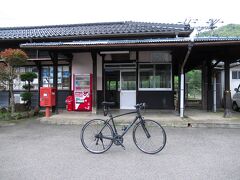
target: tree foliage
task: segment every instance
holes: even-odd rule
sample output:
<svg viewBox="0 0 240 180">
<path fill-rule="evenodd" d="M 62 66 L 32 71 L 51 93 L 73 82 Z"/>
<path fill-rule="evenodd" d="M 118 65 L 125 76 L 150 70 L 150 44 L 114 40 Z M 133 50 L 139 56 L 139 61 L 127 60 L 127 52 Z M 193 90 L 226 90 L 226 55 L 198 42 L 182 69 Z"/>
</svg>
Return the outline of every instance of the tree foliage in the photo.
<svg viewBox="0 0 240 180">
<path fill-rule="evenodd" d="M 22 81 L 28 81 L 33 82 L 34 79 L 37 78 L 37 74 L 33 72 L 28 72 L 21 74 L 20 77 Z"/>
<path fill-rule="evenodd" d="M 37 74 L 33 72 L 27 72 L 20 75 L 21 82 L 22 81 L 27 81 L 27 84 L 23 85 L 23 88 L 29 92 L 25 92 L 21 93 L 22 100 L 26 102 L 26 105 L 28 109 L 31 107 L 31 103 L 32 93 L 30 91 L 32 87 L 33 89 L 33 85 L 31 85 L 31 81 L 32 83 L 34 79 L 37 78 Z"/>
<path fill-rule="evenodd" d="M 11 111 L 12 115 L 15 111 L 14 97 L 13 88 L 13 81 L 17 76 L 16 69 L 15 67 L 23 65 L 26 61 L 28 57 L 25 52 L 19 49 L 13 49 L 9 48 L 11 49 L 5 49 L 4 51 L 0 52 L 0 56 L 1 60 L 0 65 L 0 83 L 5 85 L 9 87 L 10 97 L 10 101 Z"/>
<path fill-rule="evenodd" d="M 21 93 L 22 100 L 26 102 L 27 107 L 29 108 L 31 99 L 32 97 L 32 93 L 28 92 L 23 92 L 25 93 Z"/>
<path fill-rule="evenodd" d="M 186 83 L 188 92 L 186 93 L 188 93 L 188 97 L 193 98 L 197 98 L 197 99 L 201 97 L 201 71 L 199 70 L 191 70 L 193 71 L 189 71 L 186 75 Z"/>
<path fill-rule="evenodd" d="M 5 50 L 1 52 L 0 53 L 1 59 L 3 59 L 5 63 L 9 65 L 10 66 L 14 67 L 24 65 L 22 64 L 26 63 L 26 61 L 28 57 L 26 53 L 20 49 L 12 49 L 10 48 Z"/>
<path fill-rule="evenodd" d="M 223 26 L 216 29 L 212 31 L 208 31 L 202 32 L 197 35 L 200 37 L 208 37 L 212 36 L 223 37 L 239 37 L 240 35 L 240 25 L 238 24 L 229 24 L 224 26 Z"/>
</svg>

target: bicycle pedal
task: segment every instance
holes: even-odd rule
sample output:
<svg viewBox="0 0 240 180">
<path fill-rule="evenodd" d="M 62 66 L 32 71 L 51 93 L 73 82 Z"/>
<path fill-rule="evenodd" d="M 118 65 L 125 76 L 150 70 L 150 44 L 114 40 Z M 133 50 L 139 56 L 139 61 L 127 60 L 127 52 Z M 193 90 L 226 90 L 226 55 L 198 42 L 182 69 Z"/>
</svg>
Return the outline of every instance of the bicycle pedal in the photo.
<svg viewBox="0 0 240 180">
<path fill-rule="evenodd" d="M 125 146 L 123 144 L 120 140 L 117 140 L 118 144 L 119 145 L 125 150 L 126 150 Z"/>
</svg>

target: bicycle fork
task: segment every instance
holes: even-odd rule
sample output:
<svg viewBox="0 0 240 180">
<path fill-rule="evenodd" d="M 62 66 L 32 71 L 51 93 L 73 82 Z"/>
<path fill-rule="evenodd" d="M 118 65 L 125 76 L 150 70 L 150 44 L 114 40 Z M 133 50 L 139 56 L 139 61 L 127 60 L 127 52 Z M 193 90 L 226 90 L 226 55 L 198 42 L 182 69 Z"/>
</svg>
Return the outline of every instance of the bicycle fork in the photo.
<svg viewBox="0 0 240 180">
<path fill-rule="evenodd" d="M 148 138 L 152 137 L 151 136 L 148 131 L 145 125 L 145 123 L 142 119 L 141 121 L 141 125 L 147 137 Z"/>
</svg>

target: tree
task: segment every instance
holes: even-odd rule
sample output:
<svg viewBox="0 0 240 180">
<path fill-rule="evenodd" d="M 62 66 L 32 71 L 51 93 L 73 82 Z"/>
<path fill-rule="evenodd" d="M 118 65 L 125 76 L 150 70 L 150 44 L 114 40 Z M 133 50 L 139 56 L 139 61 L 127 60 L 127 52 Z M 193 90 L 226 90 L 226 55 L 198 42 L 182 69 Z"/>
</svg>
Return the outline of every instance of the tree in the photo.
<svg viewBox="0 0 240 180">
<path fill-rule="evenodd" d="M 186 83 L 188 86 L 188 95 L 195 99 L 196 98 L 202 97 L 201 96 L 201 71 L 199 70 L 191 70 L 193 71 L 189 71 L 186 75 Z"/>
<path fill-rule="evenodd" d="M 32 93 L 30 91 L 32 87 L 33 89 L 33 86 L 31 84 L 36 77 L 37 79 L 37 74 L 33 72 L 27 72 L 25 73 L 20 75 L 21 82 L 22 81 L 27 81 L 27 85 L 26 83 L 23 87 L 23 88 L 28 91 L 21 94 L 22 100 L 26 102 L 26 105 L 28 109 L 31 107 L 31 101 Z"/>
<path fill-rule="evenodd" d="M 9 48 L 11 49 L 5 49 L 4 51 L 0 52 L 1 63 L 0 68 L 0 82 L 5 85 L 9 87 L 10 97 L 10 101 L 11 113 L 12 115 L 15 111 L 14 95 L 13 90 L 13 80 L 17 77 L 16 68 L 17 67 L 22 65 L 27 62 L 26 61 L 28 57 L 26 53 L 23 51 L 19 49 L 13 49 Z"/>
<path fill-rule="evenodd" d="M 224 26 L 223 26 L 216 29 L 212 31 L 208 31 L 202 32 L 197 35 L 200 37 L 207 37 L 211 36 L 224 37 L 229 37 L 236 36 L 234 37 L 238 36 L 239 38 L 240 34 L 240 25 L 238 24 L 229 24 Z"/>
</svg>

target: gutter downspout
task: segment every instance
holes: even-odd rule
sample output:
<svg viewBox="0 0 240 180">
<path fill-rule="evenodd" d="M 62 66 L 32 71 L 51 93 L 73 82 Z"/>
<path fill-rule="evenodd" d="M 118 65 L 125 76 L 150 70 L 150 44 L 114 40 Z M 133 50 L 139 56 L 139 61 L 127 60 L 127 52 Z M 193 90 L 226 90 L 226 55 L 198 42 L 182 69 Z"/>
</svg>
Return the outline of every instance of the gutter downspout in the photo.
<svg viewBox="0 0 240 180">
<path fill-rule="evenodd" d="M 213 112 L 216 112 L 217 109 L 216 106 L 217 108 L 216 103 L 216 74 L 217 73 L 213 72 Z"/>
<path fill-rule="evenodd" d="M 183 62 L 181 68 L 181 75 L 180 90 L 180 117 L 183 118 L 184 118 L 184 79 L 185 77 L 184 72 L 184 68 L 187 61 L 191 52 L 194 42 L 194 39 L 192 38 L 190 43 L 188 45 L 188 50 L 186 54 Z"/>
</svg>

